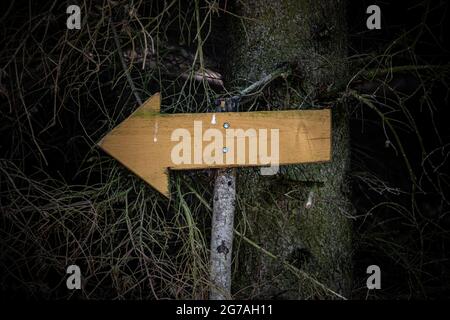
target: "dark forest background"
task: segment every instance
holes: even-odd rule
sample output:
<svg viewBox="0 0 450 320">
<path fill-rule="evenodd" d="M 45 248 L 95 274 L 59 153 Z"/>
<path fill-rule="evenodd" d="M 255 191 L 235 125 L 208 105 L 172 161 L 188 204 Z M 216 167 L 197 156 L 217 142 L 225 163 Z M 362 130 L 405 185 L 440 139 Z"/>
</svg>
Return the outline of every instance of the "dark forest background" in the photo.
<svg viewBox="0 0 450 320">
<path fill-rule="evenodd" d="M 147 46 L 145 29 L 154 38 L 157 55 L 154 68 L 145 72 L 136 64 L 129 68 L 143 98 L 162 91 L 164 112 L 198 112 L 211 111 L 214 100 L 225 93 L 211 85 L 178 76 L 196 69 L 195 54 L 199 49 L 196 40 L 196 11 L 209 28 L 202 28 L 206 41 L 202 48 L 210 68 L 221 72 L 225 67 L 223 53 L 228 49 L 226 26 L 240 21 L 233 13 L 233 1 L 139 1 L 93 1 L 4 2 L 0 15 L 1 52 L 0 63 L 0 291 L 2 298 L 57 298 L 108 299 L 207 298 L 208 243 L 213 173 L 207 170 L 194 173 L 180 172 L 170 174 L 174 198 L 170 203 L 96 147 L 97 142 L 137 107 L 125 75 L 111 26 L 115 25 L 123 52 Z M 348 174 L 351 192 L 353 237 L 353 274 L 351 299 L 433 299 L 450 297 L 450 260 L 449 163 L 450 139 L 448 127 L 449 39 L 449 5 L 447 1 L 347 1 L 348 61 L 350 72 L 347 84 L 342 90 L 319 97 L 318 103 L 331 104 L 346 100 L 350 114 L 351 165 Z M 83 291 L 66 290 L 66 266 L 77 263 L 83 271 Z M 78 3 L 82 8 L 82 27 L 80 31 L 66 29 L 66 6 Z M 382 274 L 382 290 L 366 290 L 366 267 L 373 264 L 380 266 Z M 366 30 L 366 8 L 372 4 L 380 5 L 382 15 L 381 30 Z M 236 291 L 235 298 L 259 298 L 257 286 L 251 290 Z M 291 262 L 300 267 L 305 255 L 301 252 Z M 330 298 L 319 290 L 313 298 Z M 320 26 L 322 32 L 331 32 L 326 26 Z M 226 86 L 233 81 L 224 78 Z"/>
</svg>

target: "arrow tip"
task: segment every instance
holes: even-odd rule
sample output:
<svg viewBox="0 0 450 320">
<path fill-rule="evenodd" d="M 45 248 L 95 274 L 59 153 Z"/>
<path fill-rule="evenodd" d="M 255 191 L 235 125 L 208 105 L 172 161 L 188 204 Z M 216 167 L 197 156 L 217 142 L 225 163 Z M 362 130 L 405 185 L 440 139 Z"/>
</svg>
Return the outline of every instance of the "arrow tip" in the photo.
<svg viewBox="0 0 450 320">
<path fill-rule="evenodd" d="M 100 140 L 97 144 L 100 148 L 119 161 L 126 167 L 144 180 L 165 196 L 169 198 L 168 177 L 167 169 L 157 163 L 153 163 L 149 166 L 149 152 L 154 146 L 150 139 L 152 132 L 151 126 L 147 123 L 153 119 L 143 118 L 139 115 L 149 113 L 153 115 L 160 112 L 160 94 L 156 93 L 146 101 L 130 116 Z"/>
</svg>

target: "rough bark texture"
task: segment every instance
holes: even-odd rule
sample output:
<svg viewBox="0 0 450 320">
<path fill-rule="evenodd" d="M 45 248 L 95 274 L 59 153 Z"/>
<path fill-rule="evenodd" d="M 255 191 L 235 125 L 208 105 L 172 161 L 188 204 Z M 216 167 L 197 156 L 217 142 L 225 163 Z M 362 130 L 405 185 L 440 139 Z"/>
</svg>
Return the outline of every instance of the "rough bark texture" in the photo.
<svg viewBox="0 0 450 320">
<path fill-rule="evenodd" d="M 307 273 L 333 290 L 348 297 L 351 286 L 351 224 L 348 217 L 351 213 L 346 187 L 345 174 L 349 163 L 348 132 L 348 117 L 344 105 L 333 105 L 333 141 L 332 162 L 323 164 L 312 164 L 283 167 L 278 177 L 261 177 L 257 169 L 240 169 L 237 179 L 237 188 L 240 211 L 237 227 L 239 231 L 258 245 L 276 255 L 280 259 L 273 259 L 254 246 L 238 238 L 239 251 L 232 291 L 261 298 L 283 298 L 287 299 L 325 297 L 331 296 L 307 278 L 286 268 L 286 262 L 298 269 Z M 266 102 L 257 107 L 266 109 L 303 108 L 303 102 L 340 88 L 346 76 L 346 38 L 344 2 L 324 0 L 255 0 L 236 3 L 234 13 L 247 18 L 234 19 L 230 22 L 231 36 L 227 57 L 229 62 L 227 75 L 230 81 L 240 80 L 237 85 L 243 87 L 269 73 L 281 63 L 288 62 L 298 66 L 288 84 L 282 81 L 272 84 Z"/>
<path fill-rule="evenodd" d="M 218 170 L 215 182 L 213 205 L 212 227 L 211 240 L 211 253 L 210 260 L 211 266 L 210 273 L 211 281 L 213 285 L 210 291 L 210 299 L 215 300 L 223 300 L 231 298 L 230 292 L 231 288 L 231 269 L 232 247 L 234 232 L 235 196 L 236 198 L 235 179 L 235 169 L 225 169 L 223 170 Z"/>
</svg>

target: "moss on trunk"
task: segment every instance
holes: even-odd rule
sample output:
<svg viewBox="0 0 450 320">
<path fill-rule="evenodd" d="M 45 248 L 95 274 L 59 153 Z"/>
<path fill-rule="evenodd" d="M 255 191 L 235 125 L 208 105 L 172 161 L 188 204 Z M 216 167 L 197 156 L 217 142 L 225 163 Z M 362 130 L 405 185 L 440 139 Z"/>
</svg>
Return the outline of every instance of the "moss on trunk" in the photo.
<svg viewBox="0 0 450 320">
<path fill-rule="evenodd" d="M 332 161 L 328 163 L 287 166 L 282 168 L 278 178 L 260 176 L 258 169 L 239 169 L 237 185 L 240 212 L 237 216 L 237 229 L 248 238 L 281 259 L 273 259 L 238 237 L 236 241 L 236 260 L 233 287 L 233 292 L 239 292 L 244 296 L 252 295 L 262 298 L 284 298 L 288 299 L 330 296 L 327 292 L 321 289 L 310 280 L 287 270 L 284 261 L 314 277 L 331 289 L 345 295 L 349 295 L 351 284 L 351 223 L 348 217 L 351 213 L 346 186 L 345 176 L 349 161 L 348 115 L 343 105 L 333 105 L 333 148 Z M 265 94 L 266 103 L 262 103 L 258 106 L 265 109 L 289 108 L 293 109 L 303 107 L 306 100 L 310 106 L 319 97 L 342 86 L 346 77 L 346 39 L 344 1 L 286 0 L 254 0 L 236 4 L 234 12 L 245 18 L 230 21 L 230 45 L 227 53 L 229 82 L 242 87 L 259 79 L 273 70 L 281 63 L 287 62 L 297 66 L 293 76 L 286 82 L 280 81 L 273 84 Z M 309 208 L 308 197 L 313 202 Z"/>
</svg>

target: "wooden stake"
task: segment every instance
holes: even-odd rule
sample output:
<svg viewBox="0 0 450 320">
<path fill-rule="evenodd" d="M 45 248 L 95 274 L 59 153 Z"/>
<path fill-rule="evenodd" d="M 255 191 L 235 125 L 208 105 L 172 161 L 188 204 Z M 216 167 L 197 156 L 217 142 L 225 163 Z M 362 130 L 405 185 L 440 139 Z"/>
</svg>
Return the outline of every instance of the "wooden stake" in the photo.
<svg viewBox="0 0 450 320">
<path fill-rule="evenodd" d="M 212 286 L 210 292 L 210 300 L 224 300 L 231 299 L 231 274 L 232 248 L 234 224 L 235 204 L 236 195 L 235 182 L 236 176 L 235 169 L 218 169 L 215 182 L 213 204 L 212 228 L 211 235 L 210 275 Z"/>
</svg>

